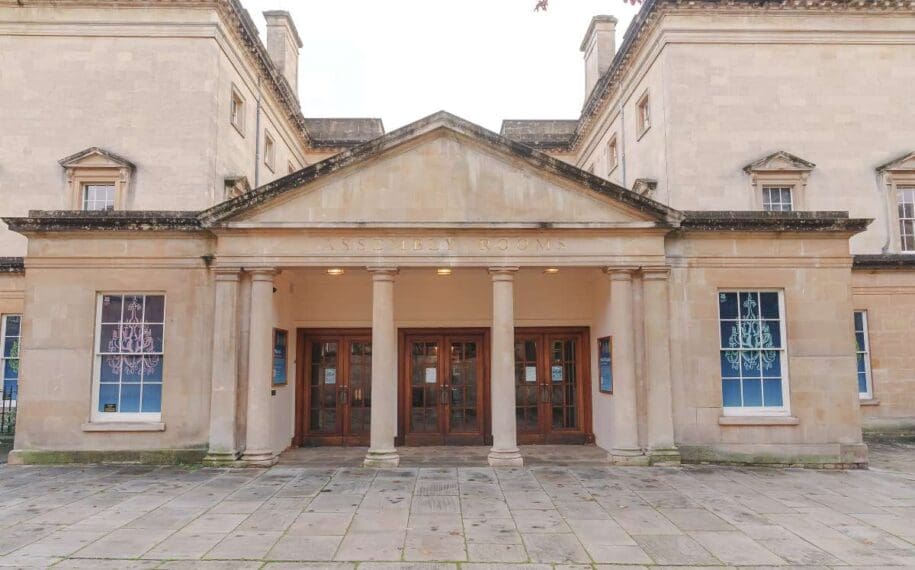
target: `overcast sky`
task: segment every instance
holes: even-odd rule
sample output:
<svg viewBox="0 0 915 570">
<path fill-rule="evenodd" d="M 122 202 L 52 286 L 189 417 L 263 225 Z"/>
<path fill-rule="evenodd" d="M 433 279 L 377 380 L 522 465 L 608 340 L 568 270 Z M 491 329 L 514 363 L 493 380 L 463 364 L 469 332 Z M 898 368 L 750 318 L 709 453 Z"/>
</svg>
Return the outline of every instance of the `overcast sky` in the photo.
<svg viewBox="0 0 915 570">
<path fill-rule="evenodd" d="M 577 118 L 583 101 L 583 62 L 579 47 L 592 15 L 609 14 L 618 17 L 617 46 L 637 9 L 623 0 L 550 0 L 549 12 L 533 13 L 534 0 L 242 0 L 265 37 L 263 10 L 282 9 L 291 12 L 303 40 L 299 77 L 300 100 L 306 117 L 381 117 L 388 131 L 443 109 L 497 131 L 503 118 Z"/>
</svg>

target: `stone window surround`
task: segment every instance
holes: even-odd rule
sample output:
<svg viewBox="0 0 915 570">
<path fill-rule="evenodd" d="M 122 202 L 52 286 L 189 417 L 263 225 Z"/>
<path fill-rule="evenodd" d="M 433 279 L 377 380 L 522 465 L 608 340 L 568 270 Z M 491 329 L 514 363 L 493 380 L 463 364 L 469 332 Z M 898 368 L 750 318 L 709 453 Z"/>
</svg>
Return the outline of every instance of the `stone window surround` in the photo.
<svg viewBox="0 0 915 570">
<path fill-rule="evenodd" d="M 915 151 L 892 162 L 877 168 L 877 173 L 885 186 L 887 193 L 886 199 L 889 216 L 889 241 L 887 253 L 915 254 L 915 251 L 906 251 L 902 249 L 901 236 L 898 212 L 899 188 L 904 187 L 915 186 Z"/>
<path fill-rule="evenodd" d="M 723 405 L 723 394 L 719 399 L 722 403 L 722 414 L 719 420 L 719 425 L 798 425 L 798 419 L 791 415 L 789 367 L 790 357 L 788 348 L 787 327 L 784 291 L 780 289 L 762 288 L 747 288 L 743 287 L 718 289 L 715 294 L 738 292 L 777 293 L 779 301 L 779 319 L 781 346 L 779 350 L 782 354 L 782 404 L 780 408 L 727 407 Z M 719 334 L 721 318 L 719 314 L 718 320 Z M 723 346 L 719 335 L 718 346 Z"/>
<path fill-rule="evenodd" d="M 609 177 L 619 166 L 619 153 L 618 138 L 616 133 L 613 133 L 607 145 L 607 173 Z"/>
<path fill-rule="evenodd" d="M 763 187 L 791 187 L 792 206 L 794 211 L 802 211 L 807 209 L 806 198 L 806 189 L 809 177 L 815 165 L 784 152 L 780 151 L 748 165 L 742 170 L 749 175 L 749 185 L 753 195 L 751 208 L 760 211 L 764 210 Z"/>
<path fill-rule="evenodd" d="M 231 87 L 230 101 L 229 118 L 230 123 L 243 138 L 246 137 L 244 133 L 246 116 L 245 109 L 245 99 L 241 94 L 240 90 L 233 84 Z"/>
<path fill-rule="evenodd" d="M 264 133 L 264 153 L 263 161 L 265 166 L 273 173 L 275 169 L 276 157 L 276 143 L 274 138 L 265 128 Z"/>
<path fill-rule="evenodd" d="M 651 115 L 649 91 L 647 89 L 639 98 L 636 104 L 637 136 L 635 140 L 640 140 L 650 129 L 652 124 Z"/>
<path fill-rule="evenodd" d="M 83 190 L 85 185 L 97 184 L 106 185 L 114 185 L 115 191 L 114 210 L 125 210 L 127 205 L 127 194 L 132 175 L 135 168 L 133 164 L 122 158 L 107 151 L 94 147 L 60 161 L 66 172 L 67 180 L 70 196 L 70 208 L 79 211 L 83 210 Z M 101 157 L 101 164 L 97 159 Z"/>
<path fill-rule="evenodd" d="M 159 295 L 165 297 L 167 312 L 167 294 L 162 291 L 97 291 L 96 296 L 96 312 L 93 321 L 93 344 L 92 351 L 93 361 L 91 381 L 91 390 L 89 418 L 81 427 L 83 432 L 154 431 L 165 431 L 165 424 L 162 420 L 162 413 L 142 412 L 128 412 L 102 413 L 98 411 L 98 404 L 100 387 L 99 366 L 96 362 L 98 356 L 102 319 L 102 298 L 106 295 L 140 296 Z M 164 389 L 166 372 L 163 363 L 163 382 L 162 403 L 164 403 Z M 166 348 L 164 336 L 163 339 L 162 353 L 164 356 Z"/>
</svg>

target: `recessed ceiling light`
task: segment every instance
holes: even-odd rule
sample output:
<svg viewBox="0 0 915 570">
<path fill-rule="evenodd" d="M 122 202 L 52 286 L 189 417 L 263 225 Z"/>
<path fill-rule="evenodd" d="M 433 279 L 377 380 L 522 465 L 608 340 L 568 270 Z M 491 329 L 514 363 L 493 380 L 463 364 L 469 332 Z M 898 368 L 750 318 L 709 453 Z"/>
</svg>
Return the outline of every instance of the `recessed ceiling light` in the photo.
<svg viewBox="0 0 915 570">
<path fill-rule="evenodd" d="M 544 274 L 552 275 L 555 274 L 559 273 L 560 269 L 555 267 L 552 267 L 544 269 Z"/>
<path fill-rule="evenodd" d="M 340 268 L 329 268 L 331 269 L 327 269 L 327 274 L 333 276 L 339 276 L 344 274 L 344 269 Z"/>
<path fill-rule="evenodd" d="M 450 268 L 438 268 L 436 271 L 437 275 L 442 276 L 448 276 L 452 274 L 452 269 Z"/>
</svg>

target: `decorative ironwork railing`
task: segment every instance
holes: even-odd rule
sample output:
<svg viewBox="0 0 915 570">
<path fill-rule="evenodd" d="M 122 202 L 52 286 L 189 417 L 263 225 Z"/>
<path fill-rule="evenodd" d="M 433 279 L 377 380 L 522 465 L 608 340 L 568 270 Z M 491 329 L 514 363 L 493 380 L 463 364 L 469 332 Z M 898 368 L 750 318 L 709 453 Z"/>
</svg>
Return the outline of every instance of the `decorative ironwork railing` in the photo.
<svg viewBox="0 0 915 570">
<path fill-rule="evenodd" d="M 0 400 L 0 437 L 7 436 L 11 436 L 15 434 L 16 415 L 17 409 L 16 403 L 17 391 L 15 388 L 9 387 L 2 391 L 2 400 Z"/>
</svg>

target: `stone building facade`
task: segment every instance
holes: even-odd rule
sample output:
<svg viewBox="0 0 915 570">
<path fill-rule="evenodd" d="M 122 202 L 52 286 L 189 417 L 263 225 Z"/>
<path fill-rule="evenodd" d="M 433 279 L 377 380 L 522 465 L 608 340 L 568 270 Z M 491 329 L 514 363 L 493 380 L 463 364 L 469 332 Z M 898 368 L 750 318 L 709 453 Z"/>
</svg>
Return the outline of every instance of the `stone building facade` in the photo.
<svg viewBox="0 0 915 570">
<path fill-rule="evenodd" d="M 619 464 L 708 461 L 864 466 L 862 425 L 903 430 L 915 421 L 914 364 L 904 347 L 915 317 L 915 237 L 915 118 L 906 114 L 906 90 L 915 77 L 915 7 L 869 0 L 856 5 L 647 0 L 616 50 L 614 18 L 595 17 L 583 41 L 587 95 L 579 120 L 506 120 L 499 135 L 443 112 L 387 134 L 377 119 L 306 119 L 298 106 L 296 69 L 301 40 L 288 13 L 268 11 L 265 42 L 237 0 L 175 1 L 0 1 L 4 140 L 0 148 L 0 191 L 5 198 L 0 289 L 7 385 L 17 385 L 18 430 L 10 462 L 123 459 L 265 465 L 290 445 L 368 445 L 367 465 L 396 465 L 399 445 L 490 444 L 493 465 L 520 464 L 519 443 L 597 443 Z M 107 85 L 104 97 L 85 85 Z"/>
</svg>

